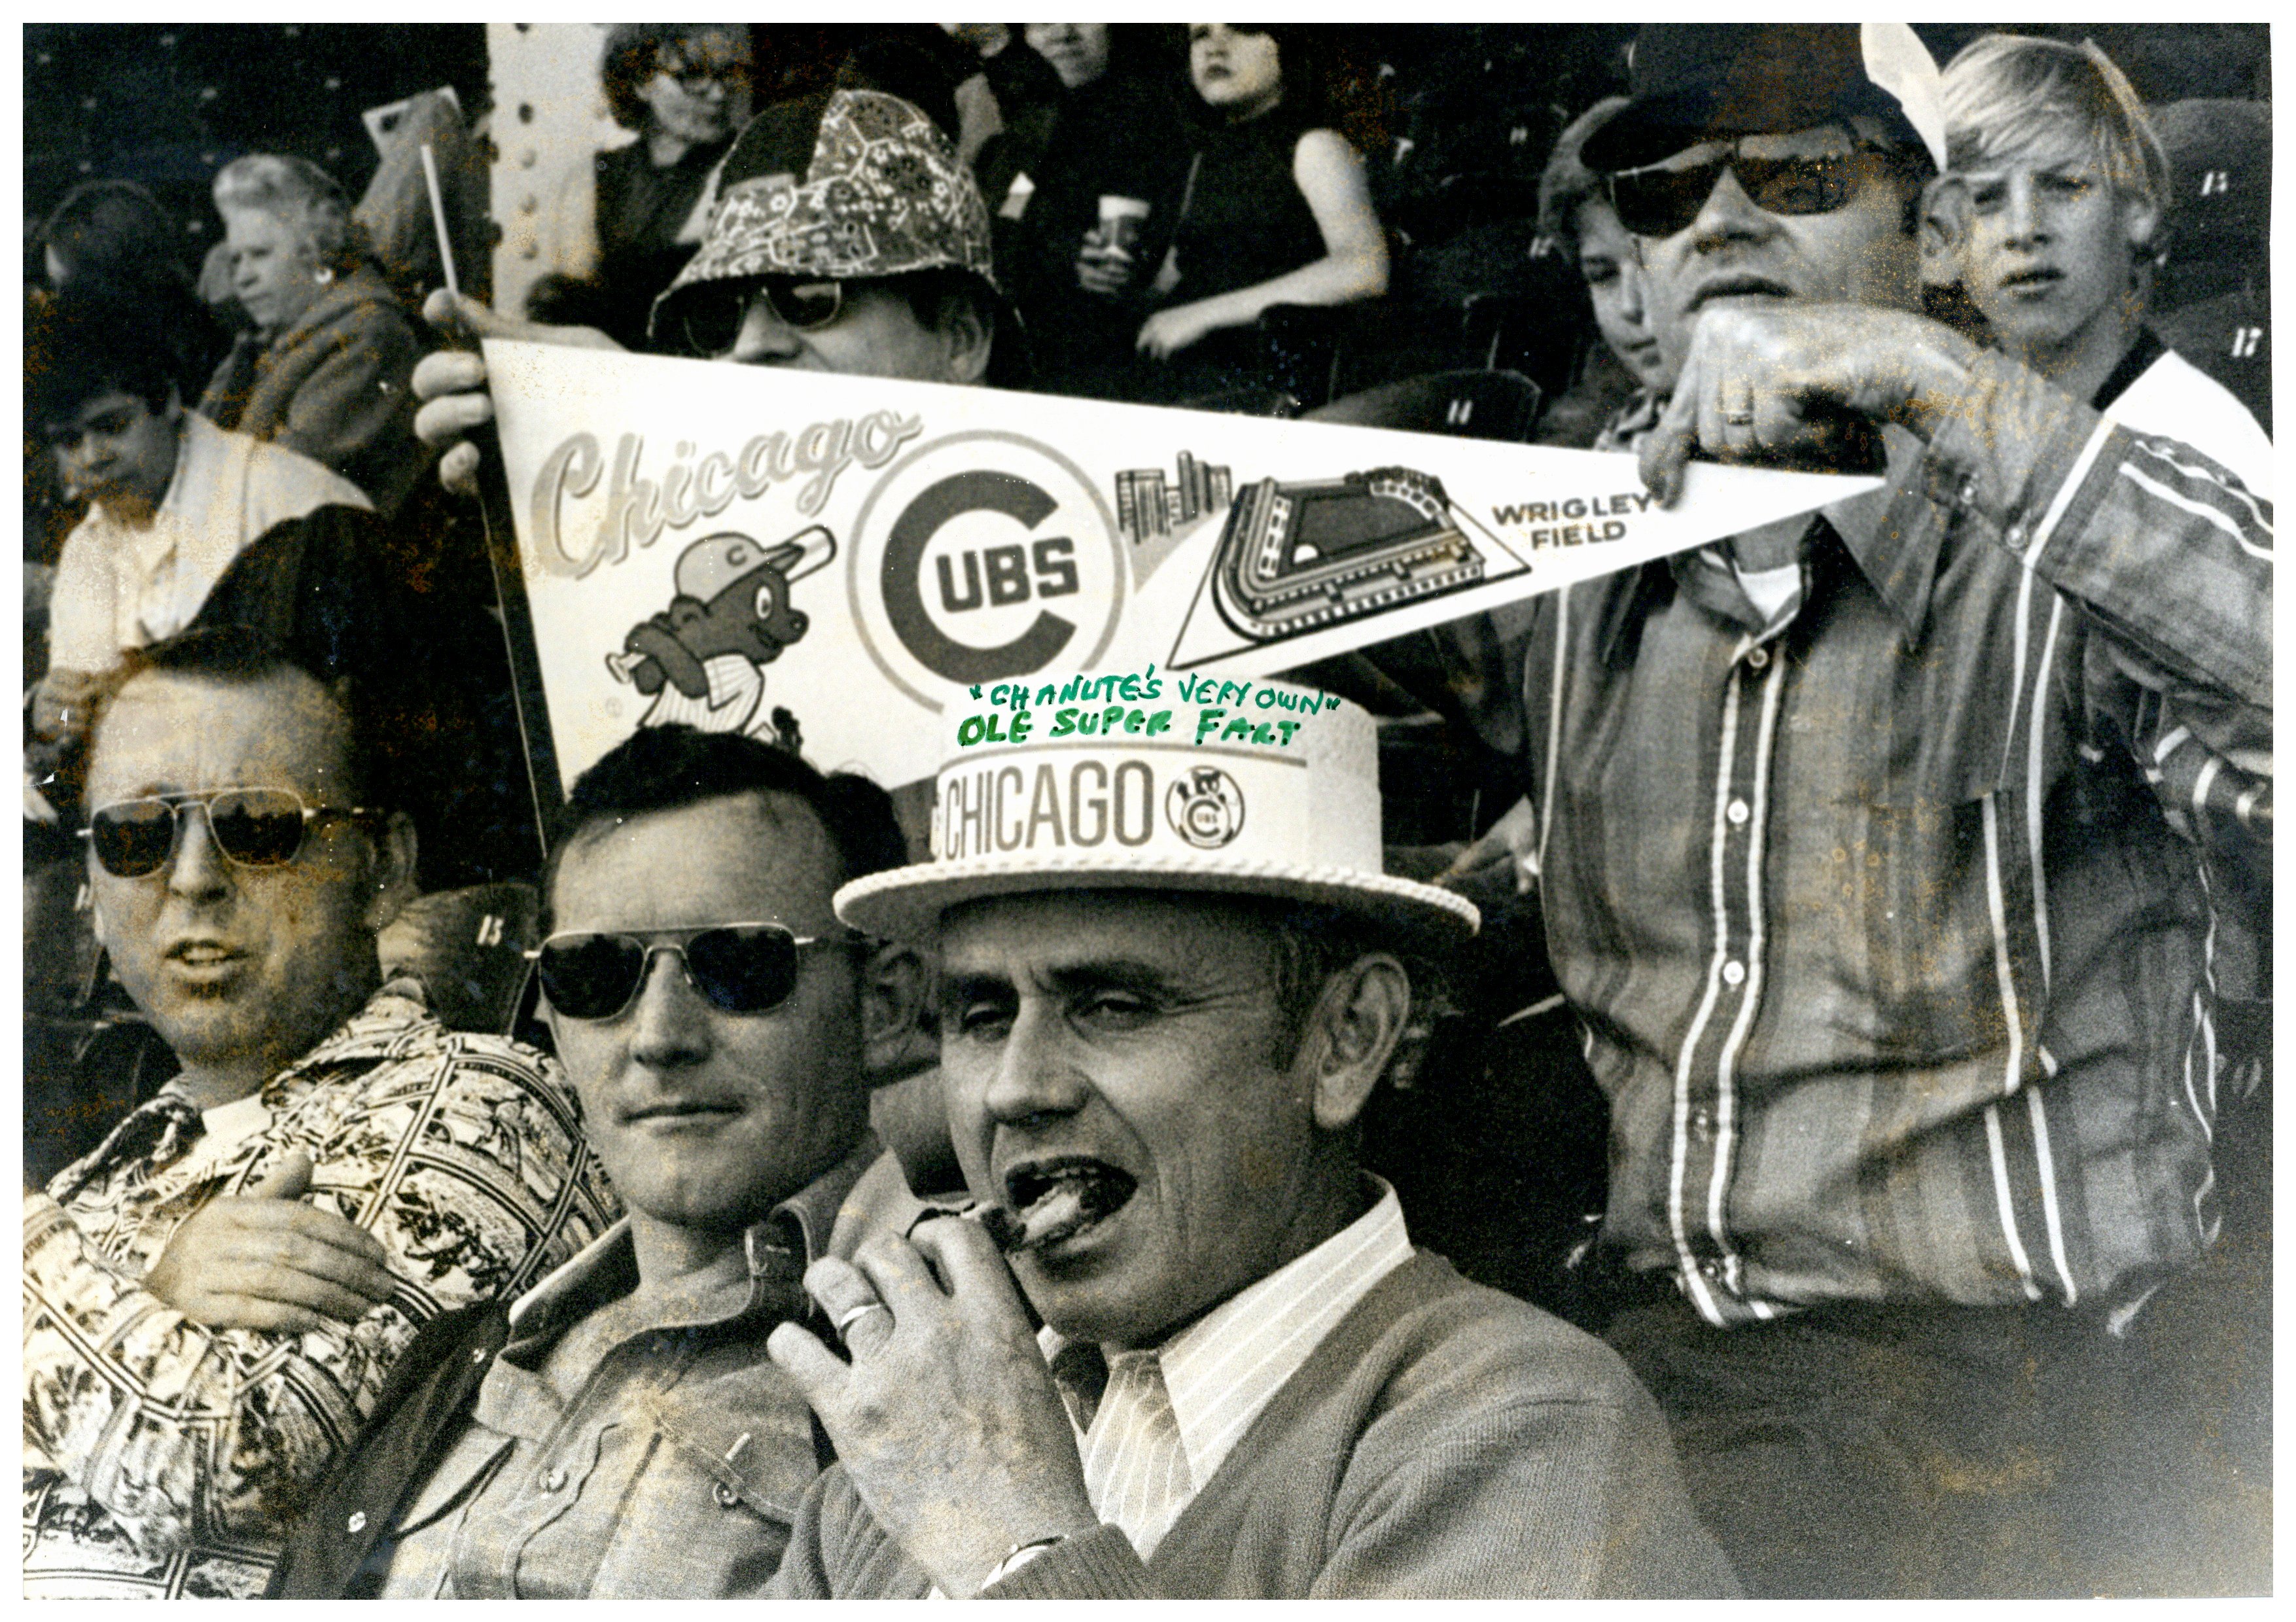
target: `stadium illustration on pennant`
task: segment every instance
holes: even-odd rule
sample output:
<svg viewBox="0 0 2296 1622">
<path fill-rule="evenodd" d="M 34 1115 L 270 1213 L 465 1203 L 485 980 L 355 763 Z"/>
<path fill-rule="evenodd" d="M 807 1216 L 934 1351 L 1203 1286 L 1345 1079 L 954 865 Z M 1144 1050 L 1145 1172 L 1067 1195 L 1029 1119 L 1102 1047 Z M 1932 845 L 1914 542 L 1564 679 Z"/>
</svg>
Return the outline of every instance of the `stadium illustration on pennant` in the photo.
<svg viewBox="0 0 2296 1622">
<path fill-rule="evenodd" d="M 1245 645 L 1268 643 L 1334 627 L 1411 602 L 1523 572 L 1529 564 L 1452 503 L 1439 478 L 1407 467 L 1383 467 L 1321 480 L 1285 482 L 1265 478 L 1236 492 L 1210 568 L 1170 655 L 1169 668 L 1184 668 L 1224 656 Z"/>
</svg>

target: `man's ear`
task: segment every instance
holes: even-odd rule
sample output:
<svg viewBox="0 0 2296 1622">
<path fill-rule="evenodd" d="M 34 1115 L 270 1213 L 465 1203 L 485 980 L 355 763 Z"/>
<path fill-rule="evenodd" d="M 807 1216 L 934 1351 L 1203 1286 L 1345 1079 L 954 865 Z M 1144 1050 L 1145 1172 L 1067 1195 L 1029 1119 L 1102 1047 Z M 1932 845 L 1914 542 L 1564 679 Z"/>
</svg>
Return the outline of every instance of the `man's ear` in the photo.
<svg viewBox="0 0 2296 1622">
<path fill-rule="evenodd" d="M 2141 255 L 2153 247 L 2164 215 L 2159 204 L 2142 198 L 2124 196 L 2121 205 L 2121 222 L 2125 236 L 2130 246 Z"/>
<path fill-rule="evenodd" d="M 943 304 L 939 331 L 947 350 L 950 381 L 964 384 L 978 384 L 985 375 L 990 358 L 996 324 L 994 315 L 983 308 L 979 299 L 958 295 L 947 299 Z"/>
<path fill-rule="evenodd" d="M 1941 177 L 1928 182 L 1920 197 L 1918 227 L 1924 283 L 1946 286 L 1962 278 L 1958 258 L 1966 231 L 1967 198 L 1964 187 Z"/>
<path fill-rule="evenodd" d="M 392 922 L 415 897 L 416 832 L 412 820 L 403 812 L 392 811 L 379 826 L 371 826 L 371 842 L 375 859 L 371 876 L 373 890 L 362 915 L 368 930 L 378 932 Z"/>
<path fill-rule="evenodd" d="M 917 947 L 894 943 L 879 943 L 863 958 L 859 971 L 865 1070 L 873 1085 L 894 1082 L 939 1060 L 938 1037 L 929 1016 L 932 976 L 930 965 Z"/>
<path fill-rule="evenodd" d="M 1396 957 L 1382 953 L 1367 954 L 1329 979 L 1311 1015 L 1301 1044 L 1299 1062 L 1306 1066 L 1315 1123 L 1321 1131 L 1340 1132 L 1351 1126 L 1364 1109 L 1405 1031 L 1413 999 L 1408 976 Z"/>
</svg>

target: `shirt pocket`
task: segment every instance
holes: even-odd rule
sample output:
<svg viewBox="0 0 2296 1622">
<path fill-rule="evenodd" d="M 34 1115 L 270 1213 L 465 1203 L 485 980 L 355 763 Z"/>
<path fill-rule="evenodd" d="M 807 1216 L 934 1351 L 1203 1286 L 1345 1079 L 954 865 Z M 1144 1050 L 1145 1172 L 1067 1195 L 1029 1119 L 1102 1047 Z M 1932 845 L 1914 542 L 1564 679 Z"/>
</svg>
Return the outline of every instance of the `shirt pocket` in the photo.
<svg viewBox="0 0 2296 1622">
<path fill-rule="evenodd" d="M 2069 765 L 2085 628 L 2074 604 L 2013 564 L 1965 545 L 1938 580 L 1922 632 L 1910 646 L 1900 641 L 1874 696 L 1888 715 L 1889 749 L 1869 788 L 1872 804 L 1906 809 L 1922 806 L 1966 806 L 1997 793 L 2041 800 Z"/>
<path fill-rule="evenodd" d="M 722 1598 L 758 1593 L 776 1573 L 791 1540 L 796 1503 L 813 1471 L 809 1421 L 792 1391 L 783 1400 L 797 1404 L 799 1452 L 791 1450 L 789 1416 L 729 1403 L 717 1404 L 681 1388 L 642 1405 L 659 1440 L 644 1476 L 618 1515 L 611 1547 L 594 1577 L 591 1598 Z"/>
</svg>

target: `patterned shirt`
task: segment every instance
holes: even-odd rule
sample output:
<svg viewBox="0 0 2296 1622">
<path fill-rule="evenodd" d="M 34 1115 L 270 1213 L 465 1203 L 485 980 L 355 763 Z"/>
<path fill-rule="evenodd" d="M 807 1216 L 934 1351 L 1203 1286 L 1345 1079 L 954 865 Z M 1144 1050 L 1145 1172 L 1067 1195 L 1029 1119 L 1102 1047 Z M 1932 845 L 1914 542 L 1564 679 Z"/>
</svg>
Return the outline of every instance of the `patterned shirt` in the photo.
<svg viewBox="0 0 2296 1622">
<path fill-rule="evenodd" d="M 199 1135 L 199 1111 L 172 1085 L 127 1117 L 97 1150 L 27 1200 L 24 1242 L 24 1591 L 28 1596 L 250 1596 L 262 1592 L 286 1519 L 371 1408 L 390 1365 L 421 1323 L 441 1311 L 525 1287 L 604 1230 L 619 1211 L 579 1133 L 574 1100 L 554 1061 L 500 1038 L 449 1032 L 429 1015 L 413 981 L 392 981 L 340 1030 L 262 1089 L 270 1124 L 215 1160 L 188 1154 Z M 215 1198 L 240 1192 L 298 1149 L 314 1164 L 308 1203 L 343 1216 L 381 1241 L 399 1290 L 356 1323 L 299 1335 L 202 1328 L 144 1290 L 141 1281 L 181 1224 Z"/>
<path fill-rule="evenodd" d="M 1889 484 L 1811 522 L 1797 596 L 1767 619 L 1710 549 L 1577 586 L 1511 617 L 1463 621 L 1440 632 L 1454 696 L 1528 771 L 1549 951 L 1613 1113 L 1608 1235 L 1638 1268 L 1675 1270 L 1700 1313 L 1719 1325 L 1834 1299 L 2122 1307 L 2194 1259 L 2216 1229 L 2210 1155 L 2217 1080 L 2210 900 L 2231 875 L 2268 885 L 2272 654 L 2271 504 L 2185 446 L 2115 425 L 2003 357 L 1985 355 L 1930 446 L 1892 430 Z"/>
</svg>

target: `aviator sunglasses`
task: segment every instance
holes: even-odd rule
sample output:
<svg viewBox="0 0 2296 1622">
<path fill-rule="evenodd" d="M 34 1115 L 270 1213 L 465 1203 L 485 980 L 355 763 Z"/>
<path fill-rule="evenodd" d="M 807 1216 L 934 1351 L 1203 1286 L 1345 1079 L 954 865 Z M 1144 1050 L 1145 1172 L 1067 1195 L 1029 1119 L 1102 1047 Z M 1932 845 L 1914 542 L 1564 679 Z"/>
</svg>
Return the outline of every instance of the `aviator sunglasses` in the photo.
<svg viewBox="0 0 2296 1622">
<path fill-rule="evenodd" d="M 1652 167 L 1611 174 L 1608 182 L 1611 203 L 1622 225 L 1637 235 L 1656 238 L 1671 236 L 1688 227 L 1698 217 L 1726 168 L 1756 207 L 1781 217 L 1833 213 L 1848 204 L 1867 176 L 1888 162 L 1888 153 L 1862 143 L 1845 152 L 1775 158 L 1755 158 L 1741 152 L 1742 143 L 1732 143 L 1715 157 L 1688 168 Z"/>
<path fill-rule="evenodd" d="M 780 324 L 798 332 L 816 332 L 835 323 L 842 313 L 843 285 L 840 280 L 786 276 L 765 276 L 699 284 L 680 292 L 677 299 L 683 335 L 691 353 L 706 357 L 722 356 L 733 349 L 754 302 L 762 298 Z"/>
<path fill-rule="evenodd" d="M 386 815 L 376 808 L 311 807 L 291 790 L 258 787 L 234 787 L 203 792 L 168 793 L 113 801 L 94 808 L 79 837 L 87 840 L 97 861 L 107 872 L 123 879 L 145 878 L 166 866 L 176 850 L 183 813 L 191 807 L 203 807 L 213 843 L 227 860 L 244 869 L 276 868 L 291 864 L 301 851 L 309 823 L 326 817 L 365 819 Z"/>
<path fill-rule="evenodd" d="M 765 1013 L 786 1001 L 795 989 L 800 951 L 820 946 L 856 946 L 861 938 L 851 935 L 801 938 L 777 923 L 739 923 L 648 931 L 643 934 L 576 932 L 554 935 L 524 955 L 536 963 L 537 977 L 554 1011 L 584 1020 L 610 1020 L 625 1013 L 636 999 L 656 953 L 668 952 L 679 957 L 689 982 L 716 1008 L 733 1014 Z"/>
</svg>

